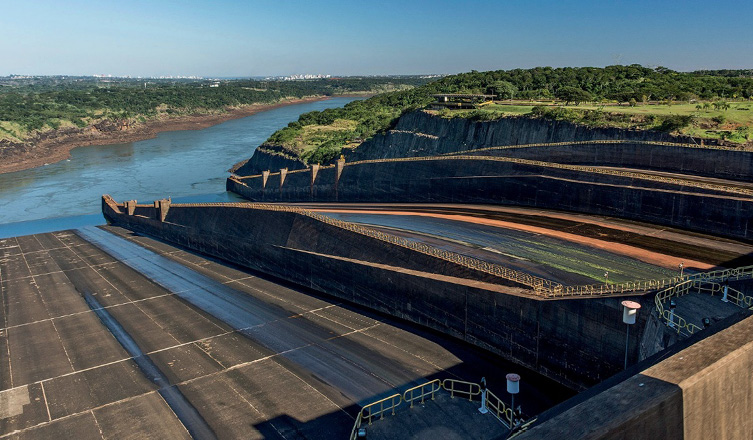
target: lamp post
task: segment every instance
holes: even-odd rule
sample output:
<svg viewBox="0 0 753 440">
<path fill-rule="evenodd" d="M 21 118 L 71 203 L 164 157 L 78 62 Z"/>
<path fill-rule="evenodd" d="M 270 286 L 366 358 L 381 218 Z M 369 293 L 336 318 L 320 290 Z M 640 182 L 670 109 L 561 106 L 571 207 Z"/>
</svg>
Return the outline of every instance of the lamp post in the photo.
<svg viewBox="0 0 753 440">
<path fill-rule="evenodd" d="M 628 368 L 627 367 L 628 359 L 629 337 L 629 331 L 630 325 L 635 324 L 637 312 L 641 307 L 639 303 L 632 301 L 626 300 L 621 303 L 623 307 L 623 321 L 626 325 L 626 343 L 625 350 L 624 369 Z"/>
<path fill-rule="evenodd" d="M 608 275 L 609 275 L 608 271 L 605 271 L 604 275 L 605 279 L 605 284 L 609 285 L 608 284 Z"/>
<path fill-rule="evenodd" d="M 682 262 L 681 261 L 678 265 L 678 267 L 680 271 L 680 278 L 684 277 L 683 276 L 684 270 L 684 263 Z"/>
<path fill-rule="evenodd" d="M 486 381 L 485 377 L 482 377 L 480 384 L 481 394 L 481 405 L 479 409 L 480 414 L 484 414 L 488 413 L 487 404 L 486 406 L 487 392 L 487 388 Z"/>
<path fill-rule="evenodd" d="M 510 426 L 511 432 L 514 427 L 515 408 L 514 403 L 514 399 L 515 395 L 519 393 L 519 386 L 520 376 L 517 374 L 511 374 L 506 374 L 507 384 L 507 392 L 511 394 L 511 404 L 510 411 L 511 409 L 510 422 Z"/>
</svg>

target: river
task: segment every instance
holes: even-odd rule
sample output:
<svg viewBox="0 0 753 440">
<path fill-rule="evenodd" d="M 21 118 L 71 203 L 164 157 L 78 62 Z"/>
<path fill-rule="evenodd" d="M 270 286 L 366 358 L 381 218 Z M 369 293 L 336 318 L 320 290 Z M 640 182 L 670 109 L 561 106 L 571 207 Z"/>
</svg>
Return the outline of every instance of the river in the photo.
<svg viewBox="0 0 753 440">
<path fill-rule="evenodd" d="M 170 196 L 177 202 L 208 202 L 236 200 L 234 195 L 225 192 L 225 180 L 232 165 L 251 156 L 255 148 L 263 142 L 275 131 L 305 112 L 341 106 L 358 98 L 340 97 L 326 100 L 280 107 L 199 130 L 160 132 L 155 138 L 141 141 L 103 146 L 87 146 L 72 150 L 70 159 L 41 167 L 0 175 L 0 238 L 104 223 L 100 210 L 101 194 L 110 194 L 117 200 L 134 199 L 147 202 Z"/>
</svg>

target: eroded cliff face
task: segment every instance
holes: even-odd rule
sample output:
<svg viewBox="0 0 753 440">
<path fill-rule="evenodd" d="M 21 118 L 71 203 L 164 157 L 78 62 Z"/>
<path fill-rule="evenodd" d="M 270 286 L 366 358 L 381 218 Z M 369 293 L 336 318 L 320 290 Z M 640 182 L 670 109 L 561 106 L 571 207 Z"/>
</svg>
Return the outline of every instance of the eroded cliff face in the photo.
<svg viewBox="0 0 753 440">
<path fill-rule="evenodd" d="M 301 160 L 288 156 L 282 148 L 272 145 L 264 144 L 256 149 L 252 157 L 246 161 L 235 164 L 230 171 L 238 175 L 244 176 L 261 174 L 264 171 L 268 170 L 275 172 L 283 168 L 290 170 L 302 169 L 308 166 Z"/>
<path fill-rule="evenodd" d="M 631 130 L 616 128 L 592 128 L 567 122 L 523 117 L 506 117 L 498 120 L 480 122 L 462 118 L 446 119 L 421 110 L 403 115 L 394 129 L 366 141 L 346 156 L 349 161 L 384 158 L 427 156 L 497 146 L 576 141 L 603 140 L 623 140 L 693 142 L 690 138 L 674 136 L 657 131 Z"/>
<path fill-rule="evenodd" d="M 693 144 L 699 142 L 688 137 L 671 135 L 657 131 L 631 130 L 616 128 L 593 128 L 568 122 L 524 117 L 507 117 L 492 121 L 475 121 L 463 118 L 446 119 L 424 111 L 415 111 L 402 116 L 393 129 L 367 140 L 353 150 L 343 151 L 348 162 L 359 160 L 427 156 L 498 146 L 579 141 L 603 140 L 667 141 Z M 245 164 L 235 165 L 236 173 L 240 175 L 256 175 L 267 169 L 273 172 L 286 167 L 290 170 L 306 168 L 306 164 L 285 154 L 285 149 L 266 144 L 261 146 Z M 707 145 L 721 144 L 715 140 L 704 140 Z"/>
</svg>

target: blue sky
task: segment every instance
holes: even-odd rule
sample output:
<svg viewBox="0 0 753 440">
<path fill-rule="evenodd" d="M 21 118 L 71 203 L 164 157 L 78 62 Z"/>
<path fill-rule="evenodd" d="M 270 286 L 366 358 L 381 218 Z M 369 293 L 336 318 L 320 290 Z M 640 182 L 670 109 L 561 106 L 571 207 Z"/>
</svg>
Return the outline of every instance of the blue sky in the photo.
<svg viewBox="0 0 753 440">
<path fill-rule="evenodd" d="M 680 70 L 711 68 L 753 68 L 753 0 L 742 1 L 643 1 L 569 1 L 505 0 L 489 1 L 401 0 L 217 1 L 138 1 L 0 0 L 0 74 L 102 74 L 144 76 L 178 75 L 227 76 L 285 75 L 299 73 L 327 73 L 335 75 L 445 73 L 544 66 L 599 66 L 636 63 L 649 66 L 661 65 Z"/>
</svg>

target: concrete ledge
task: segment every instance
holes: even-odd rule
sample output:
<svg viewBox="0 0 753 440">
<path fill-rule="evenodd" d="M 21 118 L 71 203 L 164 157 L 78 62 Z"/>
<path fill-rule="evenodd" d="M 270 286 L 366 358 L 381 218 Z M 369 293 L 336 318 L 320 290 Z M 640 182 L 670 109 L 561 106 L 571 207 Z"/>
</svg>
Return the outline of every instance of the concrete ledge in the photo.
<svg viewBox="0 0 753 440">
<path fill-rule="evenodd" d="M 643 438 L 666 439 L 753 439 L 753 382 L 750 377 L 753 366 L 753 317 L 748 317 L 681 350 L 664 360 L 547 420 L 517 438 L 524 439 L 558 438 L 579 439 L 626 439 Z"/>
</svg>

